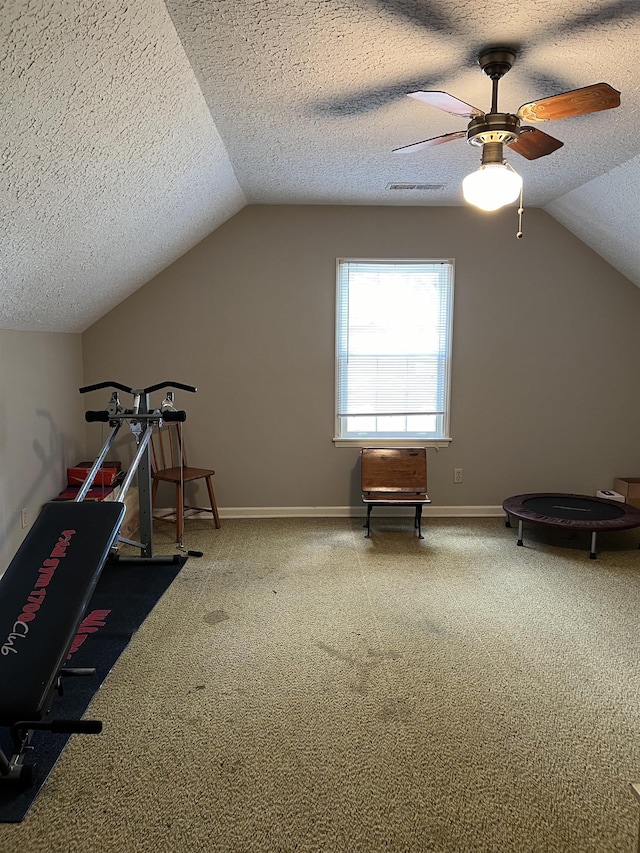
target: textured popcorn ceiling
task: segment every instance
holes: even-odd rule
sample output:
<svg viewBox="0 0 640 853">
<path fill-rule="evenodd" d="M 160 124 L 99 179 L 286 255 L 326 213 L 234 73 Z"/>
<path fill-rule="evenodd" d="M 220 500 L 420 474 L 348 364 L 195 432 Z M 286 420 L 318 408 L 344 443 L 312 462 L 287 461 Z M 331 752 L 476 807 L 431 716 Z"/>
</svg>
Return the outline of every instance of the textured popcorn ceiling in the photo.
<svg viewBox="0 0 640 853">
<path fill-rule="evenodd" d="M 640 286 L 640 155 L 568 193 L 547 205 L 548 212 L 630 279 Z"/>
<path fill-rule="evenodd" d="M 0 143 L 3 229 L 0 238 L 0 328 L 79 332 L 197 243 L 246 203 L 224 146 L 163 3 L 158 0 L 92 2 L 49 0 L 9 0 L 0 12 L 0 91 L 3 131 Z"/>
<path fill-rule="evenodd" d="M 480 163 L 479 151 L 460 140 L 410 155 L 392 155 L 392 148 L 467 127 L 465 122 L 403 96 L 412 89 L 442 89 L 487 111 L 492 88 L 475 61 L 480 46 L 507 42 L 520 50 L 516 64 L 500 85 L 500 108 L 511 112 L 527 101 L 605 80 L 623 93 L 620 109 L 545 124 L 543 129 L 565 142 L 564 148 L 533 163 L 508 152 L 509 161 L 525 178 L 525 206 L 542 206 L 640 287 L 639 241 L 640 126 L 639 0 L 521 0 L 517 3 L 466 3 L 455 0 L 167 0 L 50 1 L 8 0 L 0 13 L 0 95 L 3 119 L 0 169 L 3 223 L 0 259 L 0 328 L 81 331 L 248 203 L 460 205 L 462 178 Z M 442 185 L 441 189 L 390 191 L 389 183 Z"/>
</svg>

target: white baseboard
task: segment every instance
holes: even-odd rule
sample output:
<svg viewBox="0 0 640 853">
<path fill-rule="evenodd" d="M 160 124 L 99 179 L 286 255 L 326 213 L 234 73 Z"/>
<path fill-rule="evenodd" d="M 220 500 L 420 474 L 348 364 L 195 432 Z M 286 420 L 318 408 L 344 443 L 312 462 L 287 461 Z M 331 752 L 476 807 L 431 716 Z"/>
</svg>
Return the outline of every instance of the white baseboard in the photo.
<svg viewBox="0 0 640 853">
<path fill-rule="evenodd" d="M 321 506 L 317 507 L 233 507 L 219 508 L 220 519 L 246 518 L 345 517 L 366 517 L 366 511 L 364 506 Z M 438 506 L 430 505 L 423 508 L 422 518 L 437 517 L 497 517 L 504 516 L 504 511 L 501 506 Z M 414 516 L 413 508 L 379 507 L 374 510 L 374 515 L 391 517 L 396 516 Z M 210 513 L 200 513 L 201 517 L 211 518 Z"/>
</svg>

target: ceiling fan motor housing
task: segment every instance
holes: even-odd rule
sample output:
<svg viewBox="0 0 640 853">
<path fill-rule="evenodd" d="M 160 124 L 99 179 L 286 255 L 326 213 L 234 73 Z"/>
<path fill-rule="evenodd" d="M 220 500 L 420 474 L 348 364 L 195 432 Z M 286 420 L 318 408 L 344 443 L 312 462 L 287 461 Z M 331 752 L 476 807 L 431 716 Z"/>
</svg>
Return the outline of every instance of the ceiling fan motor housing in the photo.
<svg viewBox="0 0 640 853">
<path fill-rule="evenodd" d="M 467 140 L 470 144 L 481 146 L 491 142 L 497 142 L 508 145 L 517 140 L 520 134 L 520 121 L 518 117 L 511 114 L 493 113 L 475 117 L 469 124 L 467 134 Z"/>
<path fill-rule="evenodd" d="M 516 52 L 514 48 L 508 47 L 491 47 L 481 51 L 479 58 L 479 63 L 484 73 L 492 79 L 499 79 L 507 73 L 512 67 L 516 58 Z"/>
</svg>

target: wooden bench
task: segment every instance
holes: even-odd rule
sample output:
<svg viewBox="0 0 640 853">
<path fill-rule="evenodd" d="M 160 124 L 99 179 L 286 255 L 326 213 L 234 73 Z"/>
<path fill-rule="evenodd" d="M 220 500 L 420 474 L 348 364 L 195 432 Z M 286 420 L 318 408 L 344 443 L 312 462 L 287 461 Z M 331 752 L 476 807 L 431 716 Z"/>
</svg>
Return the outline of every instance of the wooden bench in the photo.
<svg viewBox="0 0 640 853">
<path fill-rule="evenodd" d="M 427 485 L 426 448 L 363 448 L 361 452 L 361 477 L 362 499 L 367 508 L 366 538 L 370 538 L 370 515 L 374 506 L 415 506 L 414 526 L 420 539 L 424 538 L 421 532 L 421 522 L 422 506 L 432 503 L 426 493 Z"/>
</svg>

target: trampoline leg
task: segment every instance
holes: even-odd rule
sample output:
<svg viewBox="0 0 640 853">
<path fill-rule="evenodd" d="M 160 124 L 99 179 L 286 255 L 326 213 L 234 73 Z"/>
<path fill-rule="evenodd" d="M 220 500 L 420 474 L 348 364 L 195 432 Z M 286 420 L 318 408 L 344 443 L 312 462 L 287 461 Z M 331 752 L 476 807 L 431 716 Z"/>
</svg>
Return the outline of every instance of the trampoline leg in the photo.
<svg viewBox="0 0 640 853">
<path fill-rule="evenodd" d="M 590 559 L 596 559 L 596 532 L 592 532 L 591 536 L 591 540 Z"/>
<path fill-rule="evenodd" d="M 507 512 L 505 520 L 505 527 L 510 528 L 511 528 L 511 523 L 509 514 Z"/>
<path fill-rule="evenodd" d="M 518 536 L 517 545 L 519 546 L 523 546 L 523 521 L 520 519 L 518 523 Z"/>
</svg>

